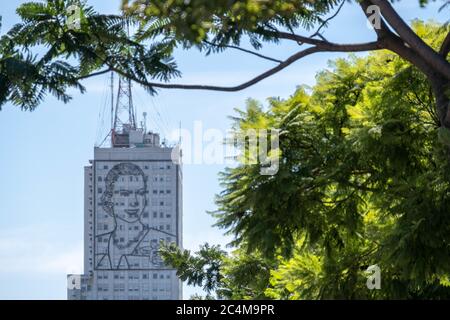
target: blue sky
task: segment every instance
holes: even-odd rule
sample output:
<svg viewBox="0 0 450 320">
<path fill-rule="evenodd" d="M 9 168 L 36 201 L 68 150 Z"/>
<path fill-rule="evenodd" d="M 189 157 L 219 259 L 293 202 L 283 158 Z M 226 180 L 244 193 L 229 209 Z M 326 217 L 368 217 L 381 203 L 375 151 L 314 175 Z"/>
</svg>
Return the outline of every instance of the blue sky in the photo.
<svg viewBox="0 0 450 320">
<path fill-rule="evenodd" d="M 83 257 L 82 247 L 83 225 L 83 168 L 93 156 L 93 145 L 99 142 L 108 128 L 108 113 L 101 121 L 108 91 L 108 80 L 106 75 L 85 81 L 87 93 L 83 95 L 75 93 L 71 102 L 66 105 L 49 96 L 34 112 L 24 112 L 9 104 L 5 105 L 0 113 L 0 299 L 66 299 L 66 272 L 81 272 Z M 232 93 L 197 91 L 166 90 L 153 97 L 138 88 L 133 92 L 139 115 L 146 110 L 149 119 L 147 127 L 165 135 L 178 128 L 180 120 L 184 128 L 191 129 L 195 120 L 202 120 L 204 129 L 213 128 L 225 130 L 231 125 L 226 116 L 232 115 L 234 107 L 243 107 L 247 98 L 252 97 L 264 101 L 269 97 L 287 97 L 293 93 L 297 85 L 304 84 L 314 85 L 315 73 L 327 66 L 327 61 L 344 54 L 320 54 L 306 58 L 268 79 L 244 91 Z M 184 248 L 195 249 L 206 241 L 223 245 L 227 243 L 222 231 L 212 227 L 214 220 L 205 212 L 215 209 L 213 198 L 220 190 L 216 174 L 224 168 L 220 165 L 185 165 L 184 170 Z M 176 82 L 227 85 L 240 83 L 272 66 L 270 62 L 232 51 L 206 58 L 196 51 L 180 51 L 175 55 L 184 77 Z M 342 12 L 332 23 L 326 33 L 328 39 L 337 42 L 353 42 L 374 40 L 373 32 L 367 28 L 359 9 L 354 5 L 346 4 Z M 419 9 L 417 0 L 402 1 L 396 5 L 402 17 L 409 21 L 416 18 L 446 21 L 449 11 L 438 13 L 439 3 L 430 5 L 427 9 Z M 25 1 L 2 1 L 0 14 L 3 18 L 2 33 L 18 21 L 14 8 Z M 262 52 L 278 58 L 287 57 L 297 49 L 295 44 L 286 43 L 279 46 L 269 45 Z M 88 0 L 100 12 L 118 12 L 120 0 Z M 185 299 L 198 289 L 185 288 Z"/>
</svg>

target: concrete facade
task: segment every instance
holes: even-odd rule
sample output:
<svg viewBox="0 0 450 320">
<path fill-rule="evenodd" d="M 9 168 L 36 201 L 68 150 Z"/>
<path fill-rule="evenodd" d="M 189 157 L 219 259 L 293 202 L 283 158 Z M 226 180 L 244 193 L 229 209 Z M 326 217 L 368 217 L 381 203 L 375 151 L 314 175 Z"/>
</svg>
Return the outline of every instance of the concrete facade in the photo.
<svg viewBox="0 0 450 320">
<path fill-rule="evenodd" d="M 158 139 L 146 139 L 147 135 L 140 135 L 133 131 L 126 147 L 94 148 L 94 159 L 84 169 L 85 186 L 84 193 L 85 200 L 84 211 L 84 275 L 68 275 L 68 299 L 81 300 L 169 300 L 182 298 L 182 285 L 174 270 L 166 266 L 158 254 L 160 242 L 175 243 L 182 249 L 182 176 L 181 165 L 173 162 L 172 155 L 177 149 L 161 146 Z"/>
</svg>

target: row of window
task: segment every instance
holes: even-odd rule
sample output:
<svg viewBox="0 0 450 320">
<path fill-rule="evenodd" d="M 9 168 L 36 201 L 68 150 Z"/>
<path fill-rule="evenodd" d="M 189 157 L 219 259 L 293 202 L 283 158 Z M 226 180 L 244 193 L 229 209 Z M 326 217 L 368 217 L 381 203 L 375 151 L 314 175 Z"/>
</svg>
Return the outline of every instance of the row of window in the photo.
<svg viewBox="0 0 450 320">
<path fill-rule="evenodd" d="M 170 219 L 172 218 L 172 214 L 168 213 L 164 213 L 163 211 L 159 212 L 159 216 L 157 211 L 153 211 L 152 214 L 152 216 L 154 219 L 159 218 L 163 219 L 165 218 Z M 147 218 L 149 217 L 149 213 L 146 211 L 141 215 L 145 218 Z M 103 218 L 106 219 L 112 218 L 111 217 L 111 216 L 107 214 L 104 214 Z M 92 213 L 91 212 L 90 217 L 92 217 Z M 124 229 L 119 229 L 122 230 Z M 101 218 L 100 216 L 99 218 Z M 122 227 L 121 225 L 120 227 Z M 129 230 L 131 230 L 130 228 Z"/>
<path fill-rule="evenodd" d="M 155 196 L 156 195 L 172 194 L 172 190 L 169 189 L 165 190 L 161 190 L 153 189 L 152 192 Z M 130 192 L 131 191 L 123 190 L 116 190 L 115 189 L 114 194 L 119 194 L 122 196 L 129 196 Z M 101 194 L 102 192 L 103 194 L 103 188 L 99 187 L 98 186 L 97 192 Z M 143 194 L 148 194 L 148 191 L 144 191 Z"/>
<path fill-rule="evenodd" d="M 141 275 L 137 274 L 129 274 L 127 279 L 132 280 L 147 279 L 151 276 L 152 279 L 171 279 L 171 274 L 169 273 L 165 274 L 161 273 L 151 273 L 142 273 Z M 97 279 L 101 280 L 105 279 L 109 279 L 109 274 L 107 273 L 98 273 L 97 275 Z M 123 273 L 119 274 L 115 273 L 113 277 L 113 278 L 117 280 L 117 279 L 121 280 L 125 279 L 125 275 Z"/>
<path fill-rule="evenodd" d="M 98 242 L 102 242 L 106 243 L 110 240 L 108 236 L 103 236 L 105 237 L 99 237 Z M 119 243 L 125 243 L 123 242 L 130 240 L 127 238 L 126 240 L 125 237 L 121 237 L 118 239 Z M 165 240 L 168 243 L 172 242 L 172 239 L 169 237 L 168 236 Z M 171 231 L 170 225 L 166 225 L 166 229 L 167 231 Z M 163 231 L 164 230 L 164 226 L 159 226 L 159 228 L 158 229 Z M 151 241 L 156 242 L 158 241 L 154 239 Z M 164 239 L 160 239 L 162 240 L 164 241 Z M 106 228 L 105 230 L 107 230 Z M 130 238 L 132 238 L 131 236 Z"/>
<path fill-rule="evenodd" d="M 164 181 L 168 182 L 172 181 L 171 176 L 172 175 L 166 175 L 160 176 L 162 175 L 157 175 L 152 178 L 153 183 L 154 182 L 164 182 Z M 141 179 L 141 177 L 137 176 L 129 176 L 128 180 L 131 182 L 139 182 Z M 102 176 L 98 176 L 97 180 L 98 182 L 102 182 L 104 179 Z M 118 180 L 120 182 L 125 182 L 125 178 L 123 177 Z M 92 181 L 92 178 L 90 178 L 90 181 Z"/>
<path fill-rule="evenodd" d="M 171 291 L 170 288 L 152 288 L 152 291 L 155 292 L 165 292 L 163 291 L 169 292 Z M 103 286 L 101 286 L 99 285 L 97 289 L 100 292 L 107 292 L 109 291 L 109 287 L 107 285 Z M 137 287 L 129 287 L 128 290 L 130 292 L 139 292 L 141 288 Z M 114 292 L 125 292 L 125 288 L 114 287 Z M 147 287 L 142 290 L 143 291 L 149 291 L 151 290 Z"/>
<path fill-rule="evenodd" d="M 168 170 L 172 169 L 172 165 L 168 164 L 154 164 L 151 166 L 153 170 Z M 146 170 L 150 169 L 150 166 L 144 164 L 143 169 Z M 103 168 L 104 170 L 108 170 L 110 167 L 108 165 L 104 165 Z"/>
<path fill-rule="evenodd" d="M 155 225 L 151 226 L 154 228 L 164 231 L 164 230 L 169 231 L 171 230 L 171 225 L 169 224 L 165 225 L 158 225 L 160 226 Z M 97 229 L 100 230 L 108 230 L 110 229 L 109 225 L 105 224 L 102 225 L 98 224 Z M 135 230 L 139 230 L 139 228 L 137 229 L 133 229 Z M 128 230 L 134 230 L 132 229 L 128 228 L 130 229 Z M 119 228 L 121 227 L 120 225 Z"/>
<path fill-rule="evenodd" d="M 153 199 L 151 202 L 151 206 L 154 207 L 172 207 L 173 203 L 171 199 L 165 200 L 157 199 Z M 112 204 L 116 207 L 127 207 L 132 206 L 137 207 L 139 206 L 139 202 L 132 201 L 128 201 L 124 200 L 124 202 L 115 202 Z M 144 200 L 144 206 L 147 206 L 147 200 Z M 101 206 L 105 203 L 99 201 L 99 205 Z M 148 218 L 148 213 L 144 216 Z M 90 205 L 92 205 L 92 202 L 90 202 Z"/>
<path fill-rule="evenodd" d="M 123 295 L 118 295 L 114 294 L 114 297 L 106 296 L 102 297 L 103 300 L 150 300 L 150 299 L 150 298 L 146 296 L 142 297 L 138 295 L 127 295 L 129 296 Z M 170 298 L 171 297 L 167 295 L 163 295 L 159 294 L 159 296 L 153 296 L 151 299 L 151 300 L 166 300 Z M 83 299 L 84 298 L 80 299 L 83 300 Z"/>
</svg>

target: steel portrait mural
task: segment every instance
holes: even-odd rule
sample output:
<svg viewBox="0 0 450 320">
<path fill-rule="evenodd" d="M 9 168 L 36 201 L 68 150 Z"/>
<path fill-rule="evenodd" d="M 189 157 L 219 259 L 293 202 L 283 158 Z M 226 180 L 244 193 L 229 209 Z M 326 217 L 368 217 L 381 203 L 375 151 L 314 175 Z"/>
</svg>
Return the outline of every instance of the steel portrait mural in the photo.
<svg viewBox="0 0 450 320">
<path fill-rule="evenodd" d="M 112 167 L 105 176 L 98 175 L 97 186 L 101 195 L 100 202 L 97 207 L 99 211 L 96 215 L 95 245 L 95 270 L 115 270 L 119 269 L 128 270 L 140 270 L 164 268 L 164 264 L 158 253 L 160 241 L 175 241 L 176 235 L 171 232 L 158 228 L 152 220 L 154 216 L 149 214 L 150 210 L 150 204 L 149 181 L 148 177 L 140 167 L 134 163 L 119 163 Z"/>
</svg>

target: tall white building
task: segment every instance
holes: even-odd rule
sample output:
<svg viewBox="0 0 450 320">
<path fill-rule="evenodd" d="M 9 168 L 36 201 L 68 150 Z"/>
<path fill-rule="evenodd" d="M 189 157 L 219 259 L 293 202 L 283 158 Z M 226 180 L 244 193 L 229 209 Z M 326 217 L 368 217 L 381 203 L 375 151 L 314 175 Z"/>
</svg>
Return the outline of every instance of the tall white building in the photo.
<svg viewBox="0 0 450 320">
<path fill-rule="evenodd" d="M 110 148 L 94 148 L 94 158 L 84 170 L 85 181 L 84 228 L 84 275 L 68 275 L 68 299 L 104 300 L 109 299 L 119 300 L 128 299 L 135 300 L 182 299 L 182 287 L 175 270 L 165 265 L 157 252 L 161 242 L 175 243 L 182 248 L 182 174 L 180 165 L 172 161 L 172 154 L 178 152 L 176 148 L 172 148 L 161 145 L 157 134 L 124 125 L 120 133 L 112 132 L 112 143 Z"/>
</svg>

